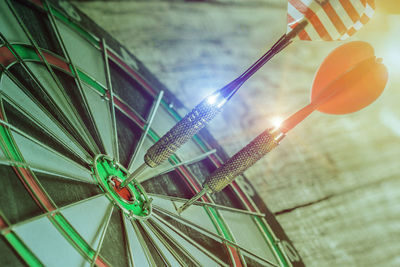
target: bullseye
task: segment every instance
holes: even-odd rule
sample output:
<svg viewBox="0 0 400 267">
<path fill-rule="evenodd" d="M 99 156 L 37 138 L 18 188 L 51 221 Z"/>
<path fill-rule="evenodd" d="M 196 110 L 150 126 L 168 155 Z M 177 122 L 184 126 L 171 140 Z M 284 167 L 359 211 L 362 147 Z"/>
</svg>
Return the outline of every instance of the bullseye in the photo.
<svg viewBox="0 0 400 267">
<path fill-rule="evenodd" d="M 151 205 L 152 199 L 148 197 L 146 193 L 139 183 L 135 180 L 126 187 L 121 187 L 121 183 L 128 178 L 128 171 L 120 164 L 108 156 L 100 154 L 95 157 L 93 164 L 93 173 L 101 188 L 109 199 L 115 204 L 125 213 L 131 217 L 137 219 L 146 219 L 151 213 L 152 208 Z"/>
<path fill-rule="evenodd" d="M 121 181 L 118 177 L 114 176 L 111 176 L 109 179 L 109 184 L 110 186 L 120 197 L 122 199 L 129 203 L 129 202 L 133 202 L 135 199 L 134 200 L 134 195 L 129 188 L 126 187 L 122 188 L 120 187 L 121 183 Z"/>
</svg>

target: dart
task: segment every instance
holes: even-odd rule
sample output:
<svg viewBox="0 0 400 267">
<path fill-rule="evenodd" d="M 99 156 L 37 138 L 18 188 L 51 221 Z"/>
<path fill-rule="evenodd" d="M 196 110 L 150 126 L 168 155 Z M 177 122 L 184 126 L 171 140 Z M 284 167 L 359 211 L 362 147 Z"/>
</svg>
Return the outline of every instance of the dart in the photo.
<svg viewBox="0 0 400 267">
<path fill-rule="evenodd" d="M 219 192 L 233 181 L 237 176 L 241 174 L 269 152 L 279 145 L 280 141 L 285 137 L 287 133 L 316 110 L 324 113 L 333 114 L 348 114 L 359 110 L 367 106 L 377 99 L 387 84 L 388 74 L 386 67 L 382 64 L 382 60 L 375 57 L 373 48 L 367 42 L 352 42 L 341 46 L 331 52 L 325 59 L 320 66 L 314 79 L 311 91 L 311 102 L 288 118 L 278 127 L 267 129 L 254 139 L 246 146 L 229 159 L 226 163 L 216 170 L 207 178 L 203 184 L 203 189 L 193 197 L 176 210 L 181 213 L 197 200 L 205 194 Z"/>
<path fill-rule="evenodd" d="M 331 41 L 344 40 L 353 35 L 368 22 L 374 12 L 375 5 L 373 0 L 348 0 L 344 1 L 334 0 L 288 0 L 287 27 L 287 32 L 281 36 L 275 44 L 262 56 L 242 74 L 224 87 L 214 92 L 203 100 L 190 112 L 154 144 L 148 149 L 144 157 L 144 163 L 135 170 L 130 175 L 120 186 L 124 187 L 136 178 L 148 167 L 154 168 L 158 166 L 166 160 L 197 133 L 220 112 L 222 108 L 247 80 L 257 72 L 261 67 L 295 40 L 310 41 Z"/>
</svg>

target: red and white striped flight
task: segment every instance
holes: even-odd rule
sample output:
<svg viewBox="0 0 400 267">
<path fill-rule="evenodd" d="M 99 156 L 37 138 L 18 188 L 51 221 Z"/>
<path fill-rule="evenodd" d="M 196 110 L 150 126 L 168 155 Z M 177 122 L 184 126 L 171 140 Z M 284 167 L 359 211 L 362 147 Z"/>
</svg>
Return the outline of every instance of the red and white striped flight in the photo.
<svg viewBox="0 0 400 267">
<path fill-rule="evenodd" d="M 321 40 L 326 41 L 345 40 L 354 34 L 366 24 L 373 15 L 375 8 L 374 0 L 288 0 L 288 32 L 295 28 L 300 22 L 305 20 L 308 21 L 307 26 L 297 35 L 297 39 L 310 41 Z"/>
</svg>

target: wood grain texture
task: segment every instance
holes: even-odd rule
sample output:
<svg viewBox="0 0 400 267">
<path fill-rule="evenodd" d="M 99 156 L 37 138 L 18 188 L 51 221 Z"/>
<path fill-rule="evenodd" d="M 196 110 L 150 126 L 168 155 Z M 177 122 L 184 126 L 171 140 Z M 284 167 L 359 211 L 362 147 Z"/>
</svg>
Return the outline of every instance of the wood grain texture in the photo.
<svg viewBox="0 0 400 267">
<path fill-rule="evenodd" d="M 389 86 L 377 102 L 360 112 L 343 116 L 337 116 L 315 113 L 290 133 L 278 148 L 250 169 L 246 173 L 294 243 L 308 266 L 400 266 L 400 183 L 399 172 L 400 144 L 399 69 L 390 69 L 391 76 Z M 215 89 L 222 87 L 242 72 L 285 32 L 286 14 L 286 0 L 223 1 L 198 2 L 170 1 L 115 1 L 111 2 L 95 1 L 75 2 L 75 4 L 132 51 L 170 89 L 190 108 Z M 323 58 L 340 43 L 312 43 L 298 42 L 291 45 L 269 63 L 247 83 L 208 128 L 231 156 L 271 124 L 270 117 L 277 115 L 286 117 L 309 102 L 309 92 L 314 74 Z M 400 43 L 398 31 L 400 20 L 378 13 L 371 22 L 355 38 L 370 41 L 376 49 L 378 55 L 384 56 L 390 43 L 398 47 Z"/>
</svg>

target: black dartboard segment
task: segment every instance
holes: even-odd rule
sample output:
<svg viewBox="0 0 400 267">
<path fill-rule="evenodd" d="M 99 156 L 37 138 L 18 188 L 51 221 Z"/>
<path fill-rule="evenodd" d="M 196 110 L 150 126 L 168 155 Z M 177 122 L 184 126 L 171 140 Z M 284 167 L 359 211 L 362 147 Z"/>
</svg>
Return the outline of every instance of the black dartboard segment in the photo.
<svg viewBox="0 0 400 267">
<path fill-rule="evenodd" d="M 228 157 L 206 130 L 191 140 L 164 164 L 145 173 L 136 187 L 129 186 L 126 192 L 117 192 L 113 186 L 115 179 L 123 179 L 142 163 L 145 151 L 174 125 L 180 118 L 173 106 L 181 108 L 182 104 L 145 67 L 140 61 L 67 1 L 23 0 L 0 1 L 0 25 L 1 29 L 0 50 L 1 75 L 0 86 L 0 151 L 1 193 L 0 226 L 1 230 L 0 265 L 64 266 L 228 266 L 304 266 L 292 244 L 246 178 L 242 177 L 218 194 L 206 196 L 180 216 L 176 213 L 176 207 L 199 191 L 206 176 L 223 163 Z M 200 161 L 175 168 L 173 166 L 206 153 L 213 149 L 218 151 Z M 153 198 L 145 220 L 141 218 L 142 206 L 149 198 Z M 143 136 L 152 111 L 156 114 L 147 134 Z M 165 93 L 160 105 L 155 107 L 156 99 L 162 89 Z"/>
</svg>

